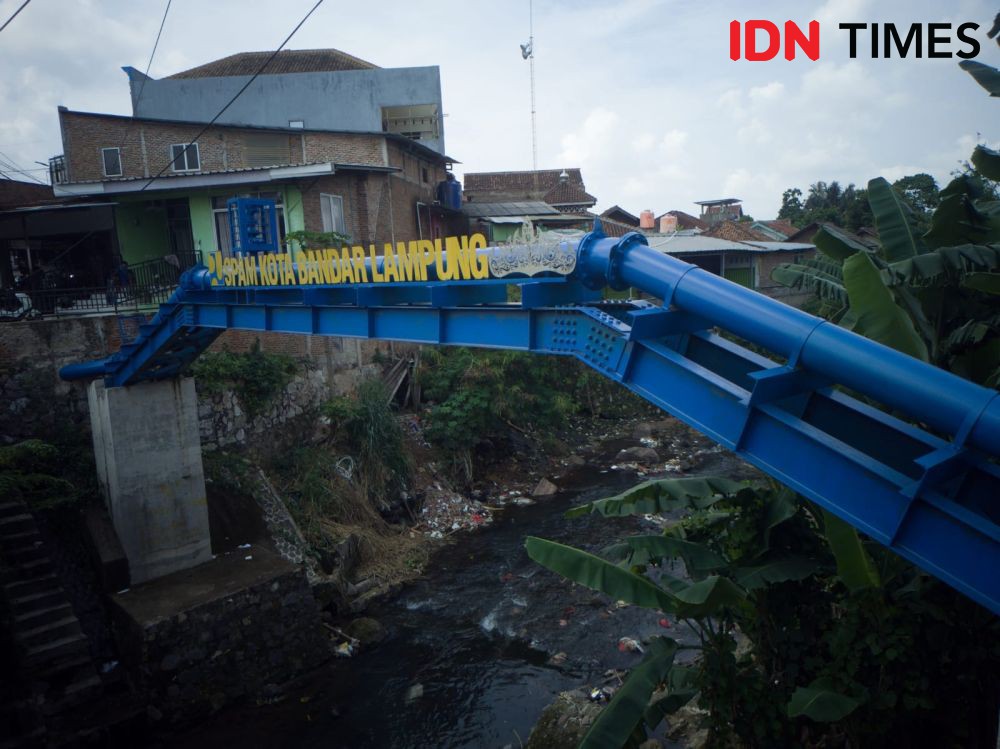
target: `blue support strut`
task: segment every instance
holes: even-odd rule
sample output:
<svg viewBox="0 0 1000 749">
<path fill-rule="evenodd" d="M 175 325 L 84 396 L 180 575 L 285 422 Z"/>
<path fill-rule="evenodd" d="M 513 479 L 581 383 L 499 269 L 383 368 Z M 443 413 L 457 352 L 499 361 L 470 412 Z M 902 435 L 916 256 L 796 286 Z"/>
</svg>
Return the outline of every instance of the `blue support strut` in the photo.
<svg viewBox="0 0 1000 749">
<path fill-rule="evenodd" d="M 68 380 L 104 376 L 108 387 L 179 375 L 224 329 L 238 329 L 399 340 L 423 343 L 503 348 L 574 357 L 659 406 L 908 559 L 1000 614 L 1000 397 L 989 390 L 647 247 L 642 234 L 608 239 L 596 228 L 576 245 L 577 266 L 568 277 L 497 279 L 463 282 L 424 282 L 274 287 L 213 287 L 204 267 L 185 274 L 181 287 L 133 342 L 107 360 L 66 366 L 60 374 Z M 597 289 L 636 287 L 664 302 L 599 302 Z M 787 362 L 780 365 L 710 331 L 718 327 L 773 353 Z M 521 285 L 522 302 L 505 303 L 508 284 Z M 882 405 L 881 409 L 845 394 L 844 387 Z"/>
</svg>

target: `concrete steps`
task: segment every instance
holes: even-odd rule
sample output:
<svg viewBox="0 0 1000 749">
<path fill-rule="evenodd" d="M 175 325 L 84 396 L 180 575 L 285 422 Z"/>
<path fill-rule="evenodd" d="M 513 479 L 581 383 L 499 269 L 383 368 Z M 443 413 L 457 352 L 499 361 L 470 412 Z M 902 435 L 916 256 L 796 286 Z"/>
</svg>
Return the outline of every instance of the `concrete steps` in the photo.
<svg viewBox="0 0 1000 749">
<path fill-rule="evenodd" d="M 89 642 L 67 596 L 33 517 L 24 504 L 4 500 L 0 505 L 0 552 L 11 570 L 0 590 L 12 613 L 11 632 L 20 656 L 22 680 L 30 692 L 29 702 L 45 716 L 62 716 L 71 711 L 88 710 L 101 699 L 104 686 L 92 659 Z M 15 743 L 10 746 L 32 746 L 32 727 L 22 723 L 21 741 L 27 739 L 28 743 Z"/>
</svg>

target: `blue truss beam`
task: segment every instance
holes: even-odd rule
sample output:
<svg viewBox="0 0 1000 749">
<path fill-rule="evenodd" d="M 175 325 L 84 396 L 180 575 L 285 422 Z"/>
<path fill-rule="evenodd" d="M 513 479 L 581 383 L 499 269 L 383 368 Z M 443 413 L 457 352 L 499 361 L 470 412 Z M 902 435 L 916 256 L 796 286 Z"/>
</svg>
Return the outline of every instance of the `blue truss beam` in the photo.
<svg viewBox="0 0 1000 749">
<path fill-rule="evenodd" d="M 595 231 L 579 243 L 577 271 L 565 278 L 274 288 L 212 288 L 203 271 L 193 274 L 134 342 L 106 361 L 67 366 L 62 373 L 67 379 L 104 376 L 109 387 L 176 376 L 226 328 L 511 349 L 574 357 L 665 410 L 995 612 L 1000 613 L 1000 413 L 998 392 L 983 388 L 645 247 L 639 234 L 612 240 Z M 598 302 L 596 290 L 605 285 L 641 288 L 664 302 Z M 709 331 L 719 327 L 775 353 L 783 365 Z M 509 283 L 521 285 L 521 302 L 505 303 Z M 840 385 L 886 407 L 882 410 L 843 393 Z"/>
</svg>

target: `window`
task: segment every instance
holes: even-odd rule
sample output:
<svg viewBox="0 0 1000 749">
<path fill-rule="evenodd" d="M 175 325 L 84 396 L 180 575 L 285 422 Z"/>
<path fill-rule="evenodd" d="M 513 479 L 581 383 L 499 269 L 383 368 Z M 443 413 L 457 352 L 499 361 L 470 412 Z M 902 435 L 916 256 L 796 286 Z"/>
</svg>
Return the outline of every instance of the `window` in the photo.
<svg viewBox="0 0 1000 749">
<path fill-rule="evenodd" d="M 429 178 L 429 173 L 427 167 L 421 167 L 422 181 L 425 183 L 429 183 L 430 179 Z"/>
<path fill-rule="evenodd" d="M 229 199 L 233 197 L 247 197 L 276 200 L 276 212 L 279 234 L 279 245 L 284 248 L 286 231 L 281 192 L 250 192 L 239 195 L 231 195 L 212 198 L 212 204 L 216 235 L 217 249 L 227 257 L 232 257 L 232 249 L 227 204 Z"/>
<path fill-rule="evenodd" d="M 344 218 L 343 203 L 343 199 L 339 196 L 321 193 L 320 195 L 323 229 L 324 232 L 337 232 L 342 234 L 346 234 L 346 226 Z"/>
<path fill-rule="evenodd" d="M 244 136 L 244 161 L 246 167 L 259 168 L 283 165 L 291 163 L 290 157 L 289 138 L 288 134 L 250 133 Z"/>
<path fill-rule="evenodd" d="M 175 144 L 171 146 L 171 151 L 172 171 L 176 172 L 185 171 L 195 171 L 200 170 L 200 158 L 199 147 L 197 143 L 189 144 Z"/>
<path fill-rule="evenodd" d="M 121 161 L 120 148 L 116 147 L 111 147 L 107 148 L 102 148 L 103 174 L 107 177 L 118 177 L 122 176 L 122 165 Z"/>
</svg>

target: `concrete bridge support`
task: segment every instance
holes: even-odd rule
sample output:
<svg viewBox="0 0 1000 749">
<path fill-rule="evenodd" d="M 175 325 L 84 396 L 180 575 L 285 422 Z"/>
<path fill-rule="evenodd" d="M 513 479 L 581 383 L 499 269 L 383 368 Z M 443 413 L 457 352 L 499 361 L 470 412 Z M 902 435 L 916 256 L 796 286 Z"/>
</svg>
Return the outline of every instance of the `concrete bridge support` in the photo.
<svg viewBox="0 0 1000 749">
<path fill-rule="evenodd" d="M 88 393 L 93 439 L 99 479 L 111 518 L 129 561 L 132 584 L 139 583 L 206 562 L 212 558 L 206 495 L 197 416 L 197 400 L 193 378 L 174 378 L 122 387 L 105 388 L 102 381 L 91 382 Z"/>
</svg>

